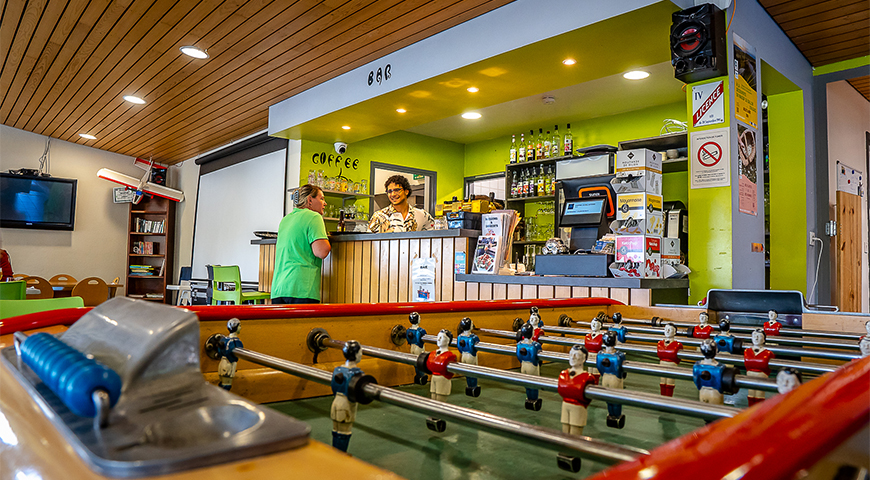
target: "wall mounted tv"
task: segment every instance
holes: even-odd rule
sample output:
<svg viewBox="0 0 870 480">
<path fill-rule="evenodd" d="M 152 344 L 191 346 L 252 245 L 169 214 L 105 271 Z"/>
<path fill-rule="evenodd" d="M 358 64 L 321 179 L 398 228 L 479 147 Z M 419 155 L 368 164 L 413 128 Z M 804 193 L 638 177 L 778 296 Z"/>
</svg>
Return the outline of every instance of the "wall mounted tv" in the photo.
<svg viewBox="0 0 870 480">
<path fill-rule="evenodd" d="M 74 230 L 77 180 L 37 176 L 29 176 L 6 173 L 0 173 L 0 227 L 57 230 Z"/>
</svg>

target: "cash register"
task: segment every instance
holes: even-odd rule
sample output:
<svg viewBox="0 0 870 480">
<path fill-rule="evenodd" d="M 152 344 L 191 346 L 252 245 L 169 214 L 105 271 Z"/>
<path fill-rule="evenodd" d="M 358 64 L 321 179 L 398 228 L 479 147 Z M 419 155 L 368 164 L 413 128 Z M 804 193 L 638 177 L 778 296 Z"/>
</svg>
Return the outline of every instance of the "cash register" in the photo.
<svg viewBox="0 0 870 480">
<path fill-rule="evenodd" d="M 566 198 L 561 207 L 559 226 L 567 235 L 567 243 L 571 254 L 541 255 L 536 258 L 535 275 L 599 276 L 605 278 L 608 274 L 608 266 L 613 260 L 612 255 L 590 253 L 598 239 L 609 232 L 608 225 L 608 209 L 612 209 L 612 204 L 608 202 L 608 197 Z"/>
</svg>

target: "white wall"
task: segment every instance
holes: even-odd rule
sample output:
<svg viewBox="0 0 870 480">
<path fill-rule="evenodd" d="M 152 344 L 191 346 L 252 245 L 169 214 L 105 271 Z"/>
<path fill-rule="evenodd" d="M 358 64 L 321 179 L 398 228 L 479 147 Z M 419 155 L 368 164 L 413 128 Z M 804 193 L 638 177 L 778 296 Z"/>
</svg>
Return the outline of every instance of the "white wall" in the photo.
<svg viewBox="0 0 870 480">
<path fill-rule="evenodd" d="M 837 176 L 836 165 L 838 161 L 862 172 L 867 180 L 868 174 L 866 163 L 866 141 L 865 132 L 870 130 L 870 103 L 850 85 L 845 80 L 827 84 L 827 99 L 829 178 L 829 205 L 835 206 Z M 870 312 L 870 270 L 868 270 L 868 239 L 867 182 L 865 181 L 865 196 L 862 200 L 862 277 L 863 281 L 862 302 L 862 312 Z"/>
<path fill-rule="evenodd" d="M 105 167 L 140 178 L 143 171 L 133 166 L 133 158 L 63 141 L 51 139 L 51 176 L 78 179 L 74 231 L 56 231 L 6 228 L 1 229 L 4 248 L 9 252 L 14 271 L 49 278 L 55 274 L 66 273 L 80 279 L 91 276 L 97 276 L 109 281 L 118 276 L 124 279 L 126 266 L 128 204 L 114 204 L 112 200 L 112 188 L 118 185 L 97 177 L 97 170 Z M 0 171 L 23 168 L 39 168 L 38 160 L 42 155 L 47 137 L 0 125 Z"/>
<path fill-rule="evenodd" d="M 198 186 L 200 166 L 191 159 L 171 166 L 169 176 L 171 182 L 184 192 L 185 200 L 176 206 L 176 228 L 174 268 L 173 277 L 169 280 L 172 284 L 178 281 L 180 268 L 184 266 L 191 266 L 191 261 L 193 245 L 193 234 L 198 191 Z"/>
</svg>

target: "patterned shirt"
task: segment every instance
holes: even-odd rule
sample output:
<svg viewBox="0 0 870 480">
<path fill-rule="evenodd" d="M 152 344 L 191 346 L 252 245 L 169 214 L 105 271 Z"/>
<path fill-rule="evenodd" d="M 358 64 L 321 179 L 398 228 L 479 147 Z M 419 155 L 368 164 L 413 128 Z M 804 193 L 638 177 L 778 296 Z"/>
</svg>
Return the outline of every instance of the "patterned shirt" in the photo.
<svg viewBox="0 0 870 480">
<path fill-rule="evenodd" d="M 370 222 L 369 227 L 370 231 L 377 233 L 406 232 L 429 230 L 434 229 L 434 221 L 431 215 L 426 211 L 409 205 L 408 213 L 403 219 L 400 212 L 395 209 L 393 205 L 389 206 L 374 213 Z"/>
</svg>

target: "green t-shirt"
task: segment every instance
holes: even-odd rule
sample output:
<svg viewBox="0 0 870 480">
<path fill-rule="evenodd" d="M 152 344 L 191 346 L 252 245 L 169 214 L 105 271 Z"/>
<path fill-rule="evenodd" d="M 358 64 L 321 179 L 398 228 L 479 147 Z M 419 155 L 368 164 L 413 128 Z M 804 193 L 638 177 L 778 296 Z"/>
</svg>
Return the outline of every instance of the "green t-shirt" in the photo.
<svg viewBox="0 0 870 480">
<path fill-rule="evenodd" d="M 320 289 L 322 260 L 314 255 L 311 245 L 316 240 L 328 238 L 323 219 L 321 215 L 309 209 L 296 208 L 281 220 L 278 231 L 275 265 L 271 294 L 271 298 L 286 297 L 320 299 Z"/>
</svg>

